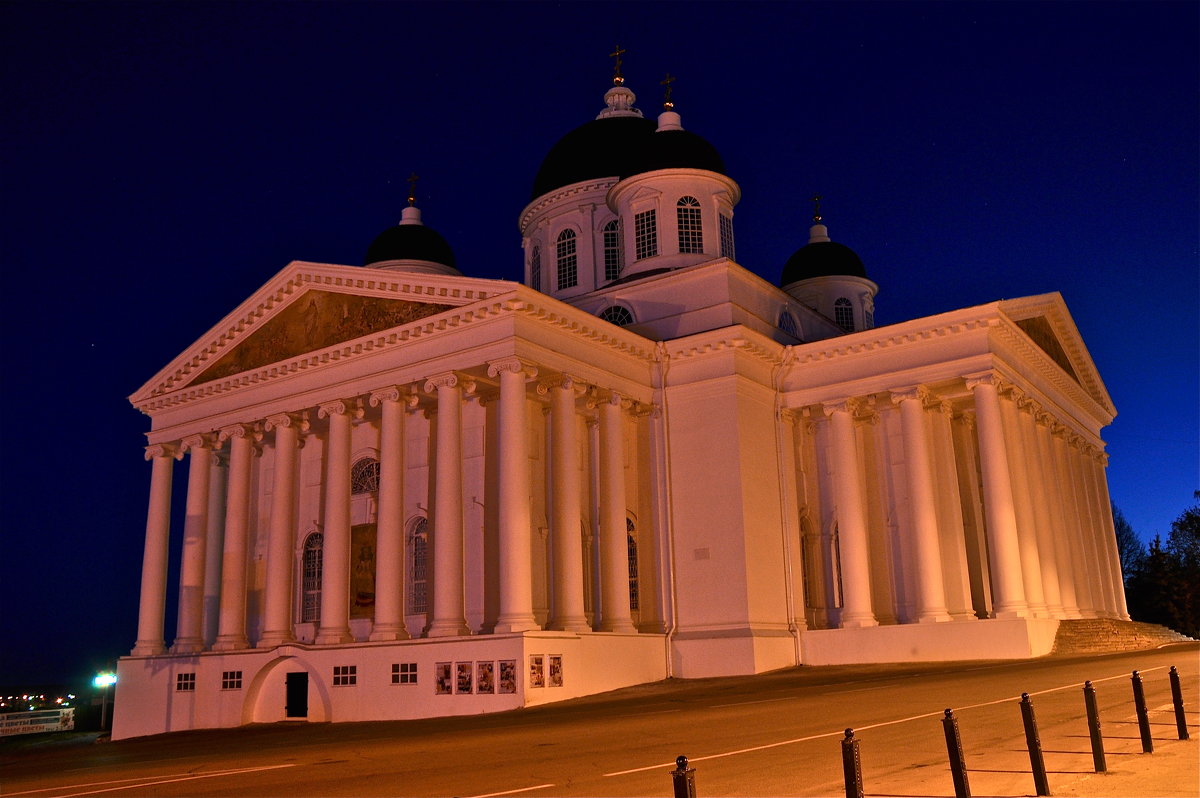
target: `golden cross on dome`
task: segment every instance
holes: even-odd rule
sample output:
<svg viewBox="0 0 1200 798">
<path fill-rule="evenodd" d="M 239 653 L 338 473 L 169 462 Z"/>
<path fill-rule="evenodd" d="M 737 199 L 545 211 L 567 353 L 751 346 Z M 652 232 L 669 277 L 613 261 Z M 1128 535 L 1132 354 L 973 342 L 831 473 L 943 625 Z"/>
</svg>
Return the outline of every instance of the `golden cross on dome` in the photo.
<svg viewBox="0 0 1200 798">
<path fill-rule="evenodd" d="M 622 74 L 622 55 L 627 51 L 616 44 L 614 52 L 610 53 L 609 56 L 615 58 L 614 67 L 614 75 L 613 79 L 614 85 L 621 85 L 624 81 Z"/>
<path fill-rule="evenodd" d="M 664 110 L 672 110 L 674 106 L 671 100 L 672 88 L 671 83 L 677 79 L 668 72 L 667 73 L 663 81 L 660 81 L 660 85 L 665 86 L 664 97 Z"/>
<path fill-rule="evenodd" d="M 416 184 L 419 179 L 418 175 L 413 171 L 407 179 L 409 186 L 408 203 L 410 207 L 415 206 L 415 190 Z"/>
<path fill-rule="evenodd" d="M 813 197 L 814 207 L 813 223 L 820 223 L 822 219 L 820 212 L 820 202 L 822 198 L 820 194 Z"/>
</svg>

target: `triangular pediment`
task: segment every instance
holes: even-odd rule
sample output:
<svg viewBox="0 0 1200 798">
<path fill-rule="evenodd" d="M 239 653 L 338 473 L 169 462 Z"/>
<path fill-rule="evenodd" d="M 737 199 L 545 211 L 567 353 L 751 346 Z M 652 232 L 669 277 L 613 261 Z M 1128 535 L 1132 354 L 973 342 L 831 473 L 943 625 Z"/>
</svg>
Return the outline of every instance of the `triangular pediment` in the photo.
<svg viewBox="0 0 1200 798">
<path fill-rule="evenodd" d="M 139 408 L 152 398 L 184 389 L 202 386 L 279 363 L 285 363 L 381 332 L 400 328 L 513 289 L 515 284 L 504 281 L 401 272 L 294 261 L 187 349 L 129 398 Z"/>
<path fill-rule="evenodd" d="M 1108 393 L 1060 294 L 1052 293 L 1020 299 L 1000 301 L 1000 306 L 1003 311 L 1030 341 L 1105 410 L 1115 414 L 1115 409 Z"/>
</svg>

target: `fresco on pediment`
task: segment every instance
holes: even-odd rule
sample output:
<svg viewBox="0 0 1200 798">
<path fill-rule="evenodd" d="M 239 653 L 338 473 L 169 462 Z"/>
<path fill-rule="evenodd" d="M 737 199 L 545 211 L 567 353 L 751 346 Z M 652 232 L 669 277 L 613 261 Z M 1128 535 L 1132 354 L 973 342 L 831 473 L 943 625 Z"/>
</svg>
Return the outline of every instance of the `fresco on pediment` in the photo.
<svg viewBox="0 0 1200 798">
<path fill-rule="evenodd" d="M 453 306 L 319 291 L 309 291 L 236 345 L 200 374 L 191 384 L 196 385 L 265 366 L 373 333 L 409 323 L 441 312 Z"/>
</svg>

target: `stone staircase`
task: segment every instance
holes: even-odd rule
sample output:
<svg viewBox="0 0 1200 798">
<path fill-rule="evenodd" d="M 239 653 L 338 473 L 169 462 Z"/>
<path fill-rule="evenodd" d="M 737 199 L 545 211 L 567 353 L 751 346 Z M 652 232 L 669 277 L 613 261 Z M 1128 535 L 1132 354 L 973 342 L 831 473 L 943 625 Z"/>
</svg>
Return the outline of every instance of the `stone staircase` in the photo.
<svg viewBox="0 0 1200 798">
<path fill-rule="evenodd" d="M 1051 655 L 1063 655 L 1141 650 L 1155 648 L 1172 643 L 1193 641 L 1192 639 L 1164 626 L 1139 622 L 1110 619 L 1076 619 L 1060 621 Z"/>
</svg>

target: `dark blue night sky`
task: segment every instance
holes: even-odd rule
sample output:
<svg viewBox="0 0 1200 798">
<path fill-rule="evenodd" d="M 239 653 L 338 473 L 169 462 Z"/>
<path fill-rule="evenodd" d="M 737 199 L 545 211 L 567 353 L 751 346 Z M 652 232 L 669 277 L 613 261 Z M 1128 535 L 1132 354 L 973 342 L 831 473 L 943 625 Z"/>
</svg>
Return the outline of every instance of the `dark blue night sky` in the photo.
<svg viewBox="0 0 1200 798">
<path fill-rule="evenodd" d="M 291 260 L 358 264 L 374 235 L 397 221 L 414 169 L 425 221 L 448 238 L 467 276 L 520 279 L 521 255 L 517 221 L 541 159 L 561 135 L 596 116 L 609 83 L 613 45 L 626 47 L 624 74 L 648 117 L 656 113 L 668 70 L 684 126 L 714 143 L 744 194 L 735 216 L 739 262 L 772 282 L 807 234 L 813 193 L 820 193 L 832 238 L 857 250 L 879 287 L 878 325 L 1004 298 L 1061 291 L 1120 413 L 1106 437 L 1111 495 L 1143 537 L 1166 531 L 1200 485 L 1198 470 L 1198 195 L 1198 3 L 1174 3 L 427 3 L 108 3 L 8 2 L 0 6 L 3 190 L 0 236 L 4 291 L 0 446 L 3 552 L 0 684 L 62 680 L 109 663 L 133 645 L 149 472 L 141 454 L 148 423 L 125 398 Z M 182 504 L 186 469 L 176 468 L 176 497 Z"/>
</svg>

